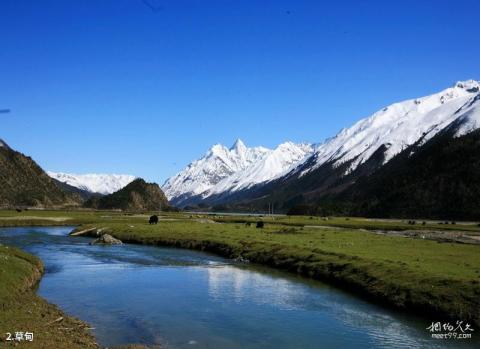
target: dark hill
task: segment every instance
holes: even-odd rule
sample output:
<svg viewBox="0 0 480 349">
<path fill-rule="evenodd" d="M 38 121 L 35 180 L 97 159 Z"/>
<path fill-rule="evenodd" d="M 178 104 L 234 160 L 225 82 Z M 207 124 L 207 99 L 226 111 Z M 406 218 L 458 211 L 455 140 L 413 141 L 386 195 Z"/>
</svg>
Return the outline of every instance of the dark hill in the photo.
<svg viewBox="0 0 480 349">
<path fill-rule="evenodd" d="M 98 209 L 118 209 L 132 211 L 143 211 L 168 210 L 170 207 L 167 199 L 157 183 L 148 183 L 143 180 L 144 179 L 138 178 L 123 188 L 109 195 L 98 198 L 92 198 L 85 203 L 85 207 L 90 207 Z"/>
<path fill-rule="evenodd" d="M 79 196 L 72 193 L 66 193 L 50 178 L 36 162 L 23 154 L 12 149 L 4 142 L 0 140 L 0 207 L 10 208 L 22 206 L 31 207 L 54 207 L 75 206 L 80 204 L 82 200 Z"/>
<path fill-rule="evenodd" d="M 344 193 L 335 199 L 348 202 L 351 207 L 351 213 L 359 215 L 390 217 L 407 217 L 470 220 L 480 220 L 480 129 L 471 133 L 460 137 L 454 137 L 453 130 L 441 133 L 422 146 L 411 146 L 397 156 L 373 174 L 360 179 Z"/>
</svg>

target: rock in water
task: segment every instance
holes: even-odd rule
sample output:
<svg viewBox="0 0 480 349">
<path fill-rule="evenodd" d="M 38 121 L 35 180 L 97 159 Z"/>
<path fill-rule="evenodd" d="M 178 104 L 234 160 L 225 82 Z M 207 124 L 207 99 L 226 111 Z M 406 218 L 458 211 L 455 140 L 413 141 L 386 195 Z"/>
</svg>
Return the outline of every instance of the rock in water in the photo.
<svg viewBox="0 0 480 349">
<path fill-rule="evenodd" d="M 115 238 L 108 234 L 103 234 L 102 236 L 96 239 L 90 243 L 91 245 L 96 244 L 105 244 L 112 245 L 123 244 L 121 240 Z"/>
</svg>

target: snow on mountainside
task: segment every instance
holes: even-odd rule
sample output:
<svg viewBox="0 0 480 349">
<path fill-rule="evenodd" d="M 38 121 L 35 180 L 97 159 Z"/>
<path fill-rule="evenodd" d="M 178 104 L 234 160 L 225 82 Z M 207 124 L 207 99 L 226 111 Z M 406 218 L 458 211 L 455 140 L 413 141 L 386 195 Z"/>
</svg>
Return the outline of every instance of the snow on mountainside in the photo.
<svg viewBox="0 0 480 349">
<path fill-rule="evenodd" d="M 341 130 L 336 136 L 327 140 L 316 147 L 315 151 L 310 158 L 305 159 L 305 163 L 312 163 L 316 164 L 304 169 L 300 163 L 298 168 L 302 175 L 315 169 L 328 161 L 338 165 L 347 161 L 352 161 L 348 173 L 370 158 L 375 151 L 384 144 L 387 148 L 385 155 L 385 163 L 408 146 L 420 140 L 425 141 L 431 138 L 451 123 L 459 118 L 462 110 L 471 114 L 465 116 L 465 120 L 458 132 L 464 134 L 480 126 L 477 103 L 473 103 L 475 98 L 478 98 L 480 85 L 479 81 L 469 80 L 468 81 L 458 82 L 453 86 L 435 94 L 425 97 L 405 101 L 393 104 L 356 123 L 350 128 Z"/>
<path fill-rule="evenodd" d="M 134 180 L 137 177 L 130 175 L 104 174 L 76 174 L 58 173 L 47 171 L 47 174 L 51 177 L 59 181 L 89 192 L 93 193 L 110 194 L 121 189 Z"/>
<path fill-rule="evenodd" d="M 384 162 L 387 162 L 407 147 L 417 142 L 424 143 L 449 126 L 455 127 L 456 135 L 460 136 L 480 127 L 480 82 L 472 80 L 457 82 L 454 86 L 429 96 L 395 103 L 359 121 L 349 128 L 341 130 L 336 136 L 314 146 L 306 144 L 296 144 L 289 142 L 280 145 L 274 150 L 263 148 L 248 148 L 239 140 L 230 150 L 221 145 L 215 145 L 204 157 L 192 163 L 185 169 L 165 182 L 163 189 L 169 199 L 173 199 L 174 204 L 193 196 L 198 199 L 231 193 L 249 188 L 254 185 L 269 182 L 287 175 L 292 176 L 301 176 L 318 168 L 324 164 L 331 163 L 336 166 L 347 162 L 349 167 L 345 173 L 349 173 L 365 162 L 381 147 L 385 146 Z"/>
<path fill-rule="evenodd" d="M 458 137 L 469 133 L 475 130 L 480 128 L 480 93 L 478 93 L 471 103 L 466 105 L 456 113 L 460 115 L 458 119 L 458 127 L 455 135 Z"/>
<path fill-rule="evenodd" d="M 282 176 L 291 170 L 293 166 L 303 159 L 313 151 L 312 145 L 308 144 L 297 144 L 290 142 L 286 142 L 281 144 L 274 149 L 267 152 L 263 158 L 241 171 L 239 171 L 230 176 L 225 178 L 209 190 L 202 194 L 203 197 L 207 197 L 213 194 L 217 194 L 225 192 L 232 192 L 248 188 L 256 184 L 263 183 Z"/>
<path fill-rule="evenodd" d="M 176 175 L 168 179 L 164 184 L 162 188 L 169 200 L 183 195 L 188 196 L 192 196 L 200 194 L 211 188 L 225 178 L 235 173 L 244 169 L 263 158 L 270 150 L 263 147 L 248 148 L 241 140 L 237 140 L 233 146 L 229 148 L 219 144 L 214 145 L 202 158 L 191 163 L 183 170 Z"/>
</svg>

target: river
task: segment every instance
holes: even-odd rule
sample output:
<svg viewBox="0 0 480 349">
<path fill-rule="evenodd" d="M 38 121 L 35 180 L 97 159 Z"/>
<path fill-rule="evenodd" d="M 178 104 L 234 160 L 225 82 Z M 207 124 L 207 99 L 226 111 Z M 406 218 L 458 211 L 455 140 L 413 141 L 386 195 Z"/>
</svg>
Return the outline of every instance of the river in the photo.
<svg viewBox="0 0 480 349">
<path fill-rule="evenodd" d="M 209 254 L 181 249 L 136 245 L 107 246 L 89 245 L 91 238 L 67 236 L 73 227 L 0 228 L 0 243 L 14 245 L 40 257 L 46 266 L 46 272 L 39 286 L 38 294 L 50 302 L 58 305 L 67 313 L 86 321 L 94 327 L 94 334 L 101 345 L 112 346 L 130 343 L 138 343 L 176 349 L 219 348 L 223 349 L 256 348 L 269 349 L 300 348 L 477 348 L 478 340 L 433 340 L 427 328 L 433 319 L 423 319 L 401 313 L 375 305 L 355 296 L 324 284 L 270 269 L 239 263 Z"/>
</svg>

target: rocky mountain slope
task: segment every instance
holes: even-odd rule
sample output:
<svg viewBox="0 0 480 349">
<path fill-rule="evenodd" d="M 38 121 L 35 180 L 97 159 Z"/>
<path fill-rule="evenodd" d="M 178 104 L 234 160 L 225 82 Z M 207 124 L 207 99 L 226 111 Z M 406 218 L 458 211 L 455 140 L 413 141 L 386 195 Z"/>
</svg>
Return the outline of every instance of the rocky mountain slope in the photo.
<svg viewBox="0 0 480 349">
<path fill-rule="evenodd" d="M 454 136 L 460 130 L 453 125 L 451 129 L 446 129 L 421 146 L 413 145 L 393 159 L 370 176 L 361 177 L 356 183 L 340 194 L 328 200 L 334 199 L 348 214 L 374 216 L 421 218 L 425 217 L 443 219 L 466 220 L 480 220 L 480 129 L 461 136 Z"/>
<path fill-rule="evenodd" d="M 327 162 L 337 165 L 350 162 L 347 172 L 353 171 L 360 165 L 365 162 L 381 147 L 385 147 L 384 154 L 384 163 L 388 162 L 394 156 L 409 146 L 421 140 L 425 142 L 459 118 L 463 111 L 467 109 L 474 98 L 478 95 L 480 82 L 472 80 L 458 82 L 453 86 L 435 94 L 425 97 L 408 100 L 390 105 L 368 117 L 359 121 L 349 128 L 341 130 L 335 137 L 327 140 L 316 148 L 310 159 L 305 160 L 311 162 L 307 168 L 298 168 L 303 173 L 314 170 Z M 458 132 L 464 134 L 477 127 L 476 121 L 470 124 L 466 123 Z"/>
<path fill-rule="evenodd" d="M 449 176 L 444 167 L 440 166 L 437 154 L 443 154 L 442 161 L 456 164 L 463 172 L 450 169 L 452 176 L 450 180 L 456 183 L 457 192 L 475 191 L 474 182 L 461 179 L 461 174 L 476 173 L 475 161 L 461 158 L 472 153 L 476 143 L 470 137 L 475 138 L 475 132 L 480 126 L 479 106 L 480 102 L 480 82 L 472 80 L 457 83 L 451 87 L 429 96 L 396 103 L 386 107 L 314 147 L 312 151 L 292 165 L 278 176 L 266 181 L 240 176 L 243 181 L 242 186 L 234 192 L 227 186 L 223 190 L 209 190 L 210 195 L 199 195 L 191 197 L 188 204 L 199 204 L 211 206 L 221 205 L 223 209 L 264 211 L 273 205 L 279 211 L 286 212 L 294 207 L 305 206 L 319 214 L 361 214 L 382 216 L 415 215 L 415 205 L 411 204 L 409 209 L 405 209 L 406 195 L 390 196 L 384 194 L 393 191 L 392 186 L 399 188 L 399 192 L 406 193 L 409 187 L 421 192 L 422 182 L 410 172 L 407 168 L 422 168 L 423 181 L 438 184 L 439 195 L 433 195 L 434 188 L 429 187 L 428 200 L 419 200 L 418 196 L 412 195 L 420 206 L 416 212 L 431 216 L 472 217 L 472 212 L 468 211 L 467 203 L 457 198 L 462 203 L 457 214 L 438 203 L 430 209 L 425 208 L 434 204 L 431 200 L 447 200 L 449 191 L 446 185 L 435 182 L 442 177 L 444 181 Z M 461 148 L 462 152 L 455 152 L 450 159 L 444 151 Z M 422 164 L 435 164 L 430 167 L 410 162 L 421 158 Z M 261 160 L 252 166 L 262 167 Z M 390 173 L 392 166 L 396 165 L 396 170 Z M 427 151 L 433 147 L 435 152 Z"/>
<path fill-rule="evenodd" d="M 85 203 L 85 206 L 98 209 L 118 209 L 130 211 L 147 211 L 168 210 L 170 207 L 167 199 L 160 187 L 155 183 L 146 183 L 142 178 L 137 178 L 123 188 L 111 194 L 100 197 L 96 197 L 89 200 Z"/>
<path fill-rule="evenodd" d="M 75 206 L 80 204 L 82 200 L 80 196 L 72 193 L 67 193 L 57 186 L 53 179 L 49 177 L 35 161 L 21 153 L 14 150 L 8 146 L 6 142 L 0 140 L 0 207 L 6 207 L 10 208 L 15 207 L 54 207 Z"/>
</svg>

